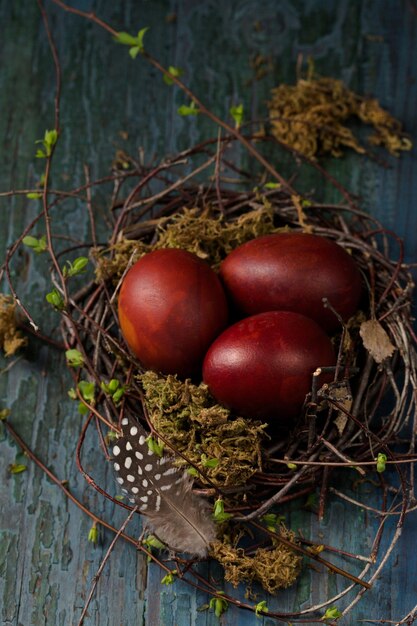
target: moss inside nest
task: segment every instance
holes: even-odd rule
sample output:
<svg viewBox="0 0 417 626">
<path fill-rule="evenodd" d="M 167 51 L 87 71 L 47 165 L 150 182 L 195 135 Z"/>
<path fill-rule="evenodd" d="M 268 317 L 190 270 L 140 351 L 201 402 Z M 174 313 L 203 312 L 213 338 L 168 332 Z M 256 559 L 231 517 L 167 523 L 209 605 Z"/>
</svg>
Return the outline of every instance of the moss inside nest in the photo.
<svg viewBox="0 0 417 626">
<path fill-rule="evenodd" d="M 209 263 L 215 270 L 221 262 L 233 249 L 249 240 L 262 235 L 283 230 L 274 226 L 274 210 L 268 201 L 259 195 L 259 207 L 232 220 L 227 220 L 221 215 L 213 215 L 208 206 L 201 210 L 199 208 L 185 209 L 168 218 L 161 218 L 155 226 L 155 220 L 149 223 L 156 227 L 155 240 L 152 244 L 139 240 L 126 239 L 121 233 L 116 243 L 107 249 L 96 249 L 94 253 L 96 264 L 96 277 L 98 281 L 112 279 L 114 283 L 120 279 L 129 263 L 133 263 L 146 253 L 161 248 L 180 248 L 192 252 Z M 144 229 L 146 230 L 147 222 L 143 222 Z"/>
<path fill-rule="evenodd" d="M 15 354 L 19 349 L 27 344 L 27 339 L 17 327 L 16 310 L 16 304 L 11 297 L 4 294 L 0 294 L 0 344 L 7 358 Z"/>
<path fill-rule="evenodd" d="M 279 542 L 279 540 L 274 540 L 274 545 L 270 548 L 258 548 L 253 556 L 247 556 L 243 548 L 236 547 L 231 544 L 219 541 L 215 542 L 212 547 L 211 556 L 223 565 L 226 581 L 237 587 L 241 582 L 250 584 L 257 582 L 261 584 L 264 590 L 271 594 L 275 593 L 280 589 L 290 587 L 297 579 L 301 570 L 302 557 L 290 547 Z M 281 524 L 279 532 L 283 538 L 295 543 L 295 537 L 294 533 Z"/>
<path fill-rule="evenodd" d="M 329 154 L 335 157 L 343 156 L 344 148 L 350 148 L 359 153 L 367 153 L 365 148 L 346 123 L 353 119 L 374 128 L 372 134 L 367 138 L 370 145 L 384 147 L 390 154 L 398 156 L 400 151 L 412 149 L 412 143 L 402 130 L 401 123 L 379 105 L 377 100 L 363 97 L 348 89 L 341 81 L 332 78 L 300 79 L 295 86 L 283 84 L 271 91 L 272 96 L 268 106 L 273 135 L 280 141 L 313 159 L 318 153 Z"/>
<path fill-rule="evenodd" d="M 134 263 L 147 252 L 151 250 L 150 246 L 144 242 L 139 240 L 130 240 L 120 237 L 116 243 L 108 248 L 96 248 L 92 251 L 96 264 L 96 278 L 98 282 L 105 280 L 112 279 L 115 283 L 121 278 L 128 265 Z"/>
<path fill-rule="evenodd" d="M 222 215 L 212 215 L 208 207 L 201 211 L 197 208 L 185 210 L 173 216 L 168 223 L 162 222 L 158 229 L 158 238 L 153 248 L 182 248 L 194 253 L 201 258 L 205 259 L 215 269 L 227 255 L 238 246 L 256 237 L 281 230 L 274 227 L 274 211 L 270 204 L 260 197 L 262 206 L 242 215 L 231 221 L 226 221 Z"/>
<path fill-rule="evenodd" d="M 172 444 L 173 448 L 184 455 L 216 484 L 220 486 L 238 486 L 244 484 L 256 472 L 262 470 L 262 443 L 266 437 L 264 430 L 266 425 L 261 422 L 240 417 L 232 418 L 228 410 L 215 403 L 204 384 L 194 385 L 188 380 L 182 383 L 174 375 L 163 378 L 149 371 L 139 377 L 145 393 L 145 400 L 150 419 L 156 430 Z M 185 466 L 186 462 L 179 457 L 178 463 Z M 200 476 L 200 481 L 204 483 L 204 476 Z"/>
</svg>

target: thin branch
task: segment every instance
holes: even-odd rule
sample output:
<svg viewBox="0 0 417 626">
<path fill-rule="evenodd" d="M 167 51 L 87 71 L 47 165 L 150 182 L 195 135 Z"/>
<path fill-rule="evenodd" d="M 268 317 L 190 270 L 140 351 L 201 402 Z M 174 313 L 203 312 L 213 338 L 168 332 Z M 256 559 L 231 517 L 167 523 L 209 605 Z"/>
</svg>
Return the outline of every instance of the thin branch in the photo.
<svg viewBox="0 0 417 626">
<path fill-rule="evenodd" d="M 99 580 L 101 575 L 108 560 L 113 550 L 115 545 L 119 539 L 123 534 L 127 526 L 131 520 L 134 514 L 138 511 L 139 507 L 135 506 L 129 513 L 125 520 L 115 535 L 101 563 L 99 568 L 93 578 L 91 587 L 81 615 L 77 626 L 82 626 L 85 617 L 87 613 L 88 608 L 93 597 Z"/>
</svg>

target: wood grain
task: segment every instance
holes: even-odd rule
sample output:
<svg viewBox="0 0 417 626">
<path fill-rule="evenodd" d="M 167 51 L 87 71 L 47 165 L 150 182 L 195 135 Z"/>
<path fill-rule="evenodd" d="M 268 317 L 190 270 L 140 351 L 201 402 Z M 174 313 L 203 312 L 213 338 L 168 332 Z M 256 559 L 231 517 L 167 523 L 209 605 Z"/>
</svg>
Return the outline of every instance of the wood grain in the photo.
<svg viewBox="0 0 417 626">
<path fill-rule="evenodd" d="M 248 116 L 264 118 L 270 88 L 283 81 L 294 82 L 297 57 L 313 57 L 317 73 L 342 78 L 355 90 L 375 96 L 416 137 L 417 88 L 416 83 L 417 15 L 407 0 L 245 0 L 171 0 L 141 1 L 81 0 L 73 5 L 95 12 L 118 30 L 134 32 L 147 25 L 146 45 L 163 63 L 184 67 L 186 83 L 220 116 L 227 117 L 230 105 L 243 102 Z M 63 74 L 62 129 L 52 173 L 52 187 L 71 188 L 84 182 L 84 163 L 90 166 L 92 179 L 107 174 L 116 149 L 144 153 L 146 161 L 162 158 L 217 132 L 209 120 L 178 117 L 177 108 L 185 101 L 178 89 L 166 86 L 159 75 L 139 58 L 131 60 L 125 47 L 116 45 L 107 34 L 90 23 L 61 11 L 49 0 L 45 3 L 58 49 Z M 86 540 L 91 523 L 31 462 L 24 473 L 12 477 L 7 468 L 19 452 L 3 431 L 0 435 L 0 620 L 6 626 L 65 626 L 77 623 L 93 576 L 112 538 L 103 532 L 96 548 Z M 1 146 L 0 191 L 30 187 L 39 179 L 43 164 L 34 158 L 35 143 L 53 123 L 54 74 L 51 57 L 36 0 L 0 0 L 0 136 Z M 74 450 L 82 419 L 66 393 L 71 384 L 60 354 L 31 338 L 29 346 L 0 379 L 0 407 L 10 407 L 12 423 L 34 450 L 84 504 L 116 525 L 121 525 L 124 514 L 90 490 L 75 468 Z M 209 599 L 180 582 L 168 587 L 159 585 L 163 574 L 130 546 L 119 542 L 105 569 L 89 611 L 86 626 L 158 626 L 206 626 L 219 623 L 211 612 L 197 610 Z M 405 239 L 407 261 L 417 262 L 416 220 L 417 188 L 414 183 L 416 149 L 398 159 L 387 157 L 389 168 L 352 154 L 339 161 L 325 159 L 322 164 L 360 198 L 365 208 Z M 362 619 L 400 619 L 416 604 L 416 561 L 411 552 L 416 540 L 416 515 L 409 515 L 401 539 L 379 581 L 341 625 L 356 624 Z M 353 511 L 335 498 L 321 525 L 313 515 L 293 507 L 287 514 L 289 524 L 312 539 L 367 554 L 376 524 L 364 511 Z M 50 288 L 46 261 L 22 250 L 13 261 L 13 277 L 16 287 L 44 332 L 51 332 L 59 321 L 43 300 Z M 340 578 L 307 568 L 298 586 L 266 600 L 270 609 L 292 611 L 322 600 L 345 584 Z M 21 196 L 0 199 L 0 249 L 3 253 L 40 209 L 38 202 Z M 86 209 L 81 201 L 67 200 L 54 214 L 54 233 L 90 240 Z M 92 437 L 84 448 L 84 462 L 99 483 L 116 492 L 111 469 L 107 467 Z M 232 608 L 221 618 L 221 624 L 245 626 L 278 622 Z M 339 201 L 341 197 L 310 170 L 301 183 L 323 199 Z M 104 216 L 110 188 L 96 192 L 93 199 L 103 239 L 106 232 Z M 256 61 L 265 75 L 256 79 Z M 343 562 L 357 574 L 359 570 L 351 561 Z M 41 236 L 44 227 L 41 222 L 34 232 Z M 211 566 L 221 588 L 219 570 Z M 130 532 L 140 532 L 137 521 Z M 2 357 L 0 369 L 9 364 Z"/>
</svg>

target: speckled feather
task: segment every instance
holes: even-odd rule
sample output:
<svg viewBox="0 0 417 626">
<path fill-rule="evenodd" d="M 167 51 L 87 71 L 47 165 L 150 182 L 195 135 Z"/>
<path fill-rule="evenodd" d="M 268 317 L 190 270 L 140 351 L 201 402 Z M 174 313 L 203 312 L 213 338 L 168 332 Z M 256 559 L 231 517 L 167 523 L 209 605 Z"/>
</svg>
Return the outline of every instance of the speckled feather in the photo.
<svg viewBox="0 0 417 626">
<path fill-rule="evenodd" d="M 116 479 L 123 491 L 147 518 L 152 531 L 171 549 L 180 552 L 186 552 L 201 557 L 206 556 L 209 544 L 215 540 L 215 525 L 210 515 L 210 507 L 204 499 L 195 495 L 192 490 L 193 481 L 187 473 L 173 465 L 173 457 L 165 456 L 160 458 L 150 450 L 146 440 L 147 434 L 137 423 L 124 417 L 122 421 L 123 435 L 113 447 L 113 464 L 117 475 Z"/>
</svg>

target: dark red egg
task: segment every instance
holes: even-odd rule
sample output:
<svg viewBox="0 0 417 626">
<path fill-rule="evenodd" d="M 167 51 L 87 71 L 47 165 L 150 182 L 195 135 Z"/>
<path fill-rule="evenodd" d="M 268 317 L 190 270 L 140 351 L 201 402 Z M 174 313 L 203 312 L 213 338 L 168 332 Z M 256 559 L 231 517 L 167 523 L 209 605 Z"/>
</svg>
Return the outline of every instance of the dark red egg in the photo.
<svg viewBox="0 0 417 626">
<path fill-rule="evenodd" d="M 221 404 L 243 416 L 257 418 L 285 426 L 300 413 L 306 396 L 311 389 L 313 373 L 320 367 L 335 365 L 335 355 L 331 341 L 320 326 L 313 320 L 300 314 L 286 311 L 275 311 L 260 314 L 246 318 L 227 328 L 210 347 L 203 362 L 203 378 L 214 398 Z M 329 382 L 333 377 L 327 374 L 320 377 L 319 383 Z"/>
<path fill-rule="evenodd" d="M 220 276 L 232 303 L 241 315 L 250 315 L 273 310 L 285 310 L 298 312 L 314 319 L 327 331 L 334 331 L 340 326 L 337 317 L 323 305 L 323 297 L 327 299 L 344 321 L 354 314 L 357 309 L 361 294 L 361 277 L 358 267 L 349 253 L 332 240 L 317 235 L 294 232 L 284 232 L 256 238 L 240 246 L 230 253 L 221 265 Z"/>
<path fill-rule="evenodd" d="M 206 351 L 213 340 L 226 326 L 228 314 L 226 298 L 221 284 L 215 272 L 202 260 L 190 252 L 178 249 L 161 249 L 145 255 L 132 266 L 123 281 L 120 291 L 118 306 L 118 314 L 122 333 L 129 347 L 144 367 L 167 374 L 177 374 L 181 377 L 192 376 L 200 367 Z"/>
</svg>

